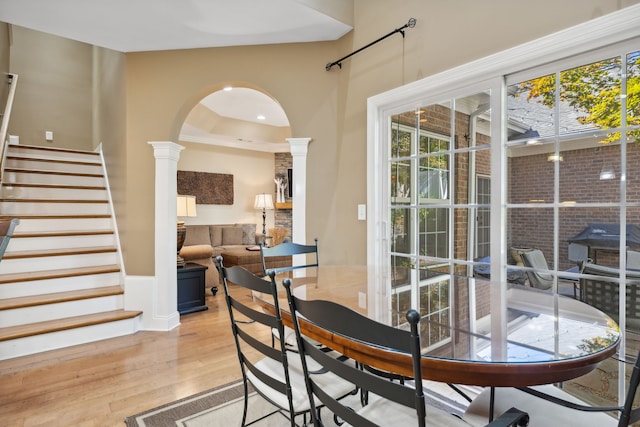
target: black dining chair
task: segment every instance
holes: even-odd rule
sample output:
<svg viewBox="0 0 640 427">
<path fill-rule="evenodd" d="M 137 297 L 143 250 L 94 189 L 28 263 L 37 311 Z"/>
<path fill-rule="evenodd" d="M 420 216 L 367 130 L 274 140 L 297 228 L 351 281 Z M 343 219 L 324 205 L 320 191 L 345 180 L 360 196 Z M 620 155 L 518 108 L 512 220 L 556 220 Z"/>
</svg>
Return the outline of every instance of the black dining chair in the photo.
<svg viewBox="0 0 640 427">
<path fill-rule="evenodd" d="M 240 364 L 244 389 L 244 406 L 241 426 L 247 426 L 274 414 L 282 414 L 289 420 L 292 427 L 297 425 L 294 420 L 301 415 L 305 426 L 311 407 L 307 395 L 303 369 L 299 355 L 287 352 L 283 343 L 272 347 L 266 340 L 270 340 L 272 328 L 283 332 L 283 325 L 279 307 L 274 273 L 270 272 L 266 279 L 258 277 L 242 267 L 236 266 L 225 269 L 222 257 L 218 256 L 216 260 L 223 287 L 238 357 Z M 255 306 L 243 303 L 241 298 L 234 296 L 230 290 L 231 284 L 245 290 L 258 292 L 272 296 L 274 311 L 271 313 L 256 309 Z M 329 395 L 339 398 L 349 395 L 354 391 L 352 385 L 331 373 L 320 375 L 319 381 Z M 247 422 L 250 391 L 249 384 L 261 396 L 277 408 L 273 411 L 256 416 L 254 420 Z M 246 292 L 241 295 L 246 299 Z"/>
<path fill-rule="evenodd" d="M 315 237 L 313 245 L 307 245 L 290 242 L 286 242 L 270 247 L 260 246 L 260 250 L 263 269 L 263 273 L 266 277 L 268 270 L 273 270 L 276 274 L 287 271 L 304 268 L 316 267 L 319 265 L 318 252 L 318 239 Z M 296 265 L 274 268 L 267 268 L 268 257 L 302 255 L 306 255 L 310 254 L 313 258 L 310 262 L 307 257 L 306 263 Z"/>
<path fill-rule="evenodd" d="M 422 378 L 420 337 L 418 331 L 420 316 L 416 310 L 410 310 L 406 315 L 410 331 L 388 326 L 372 320 L 346 307 L 331 301 L 301 299 L 294 296 L 291 289 L 291 280 L 286 278 L 284 282 L 306 382 L 310 406 L 314 408 L 318 400 L 337 417 L 352 426 L 358 427 L 393 426 L 470 426 L 465 421 L 441 409 L 426 404 L 421 380 L 402 383 L 394 382 L 362 368 L 363 363 L 369 365 L 383 359 L 392 360 L 401 353 L 412 355 L 413 378 Z M 309 369 L 308 362 L 311 358 L 322 372 L 332 372 L 357 387 L 368 392 L 370 397 L 367 404 L 358 409 L 345 405 L 344 400 L 339 401 L 330 396 L 318 381 L 319 375 Z M 528 415 L 513 408 L 490 426 L 509 426 L 526 425 Z M 322 335 L 333 338 L 333 344 L 324 343 L 335 351 L 329 352 L 319 347 L 304 334 L 310 328 Z M 312 409 L 312 419 L 316 427 L 324 425 Z M 392 365 L 376 366 L 388 372 L 393 372 Z M 350 345 L 346 346 L 339 344 L 348 340 Z M 407 375 L 406 371 L 396 373 L 400 375 Z M 336 350 L 342 356 L 336 357 Z"/>
<path fill-rule="evenodd" d="M 628 387 L 623 406 L 593 406 L 552 385 L 523 388 L 496 388 L 493 397 L 493 411 L 497 414 L 514 405 L 529 413 L 532 419 L 529 427 L 568 426 L 593 427 L 625 427 L 640 421 L 640 408 L 633 408 L 634 402 L 640 383 L 640 351 L 634 362 L 625 362 L 633 365 Z M 468 407 L 463 419 L 476 424 L 488 419 L 491 402 L 491 389 L 487 388 L 478 395 Z M 617 420 L 612 414 L 616 413 L 620 416 Z"/>
</svg>

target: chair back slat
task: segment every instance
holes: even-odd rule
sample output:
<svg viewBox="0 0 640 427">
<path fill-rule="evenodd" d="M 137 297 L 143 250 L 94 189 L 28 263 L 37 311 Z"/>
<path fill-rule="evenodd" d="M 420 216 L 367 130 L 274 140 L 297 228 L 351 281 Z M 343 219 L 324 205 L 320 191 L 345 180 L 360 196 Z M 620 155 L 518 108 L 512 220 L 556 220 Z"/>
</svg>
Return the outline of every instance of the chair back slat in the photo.
<svg viewBox="0 0 640 427">
<path fill-rule="evenodd" d="M 263 269 L 263 274 L 266 276 L 269 270 L 279 273 L 296 269 L 316 267 L 319 265 L 318 248 L 318 239 L 316 238 L 313 245 L 307 245 L 290 242 L 287 242 L 271 247 L 260 246 L 260 250 Z M 315 259 L 311 261 L 307 261 L 302 264 L 273 268 L 268 268 L 267 265 L 268 258 L 273 257 L 277 257 L 299 255 L 308 255 L 310 254 L 314 255 Z"/>
</svg>

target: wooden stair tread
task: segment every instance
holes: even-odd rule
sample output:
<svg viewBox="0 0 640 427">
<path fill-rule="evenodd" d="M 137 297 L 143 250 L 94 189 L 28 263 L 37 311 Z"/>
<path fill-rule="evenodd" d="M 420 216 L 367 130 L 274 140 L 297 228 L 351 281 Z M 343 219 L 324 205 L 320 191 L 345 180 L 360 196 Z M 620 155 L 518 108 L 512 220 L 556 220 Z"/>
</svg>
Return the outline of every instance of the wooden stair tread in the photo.
<svg viewBox="0 0 640 427">
<path fill-rule="evenodd" d="M 0 310 L 14 309 L 28 307 L 65 302 L 73 301 L 117 295 L 121 295 L 125 292 L 120 285 L 113 286 L 105 286 L 97 288 L 86 289 L 63 292 L 47 294 L 43 294 L 14 298 L 0 299 Z"/>
<path fill-rule="evenodd" d="M 70 164 L 74 165 L 93 166 L 101 166 L 101 162 L 93 162 L 76 160 L 58 159 L 43 158 L 26 156 L 24 155 L 7 155 L 6 159 L 14 160 L 31 161 L 49 163 Z"/>
<path fill-rule="evenodd" d="M 16 187 L 35 188 L 58 189 L 71 189 L 94 190 L 106 190 L 106 186 L 96 186 L 74 185 L 60 185 L 56 184 L 36 183 L 25 183 L 7 182 L 3 182 L 3 186 L 8 187 Z"/>
<path fill-rule="evenodd" d="M 68 277 L 73 277 L 98 274 L 105 274 L 109 273 L 120 272 L 120 267 L 117 265 L 107 265 L 103 266 L 96 266 L 65 269 L 51 270 L 47 270 L 25 273 L 20 273 L 0 274 L 0 285 L 4 284 L 29 281 L 54 279 Z"/>
<path fill-rule="evenodd" d="M 39 151 L 62 152 L 66 153 L 81 154 L 92 156 L 99 156 L 100 154 L 99 152 L 93 151 L 80 150 L 68 148 L 53 147 L 33 145 L 15 144 L 9 146 L 16 149 L 23 149 Z"/>
<path fill-rule="evenodd" d="M 56 215 L 49 215 L 45 214 L 41 215 L 31 215 L 22 214 L 18 215 L 0 215 L 0 219 L 9 219 L 18 218 L 22 220 L 35 219 L 90 219 L 107 218 L 111 218 L 111 215 L 107 214 L 99 214 L 77 215 L 79 214 L 69 215 L 64 214 Z"/>
<path fill-rule="evenodd" d="M 57 320 L 53 320 L 22 325 L 4 328 L 0 328 L 0 341 L 4 341 L 48 333 L 61 331 L 122 320 L 132 319 L 140 315 L 143 312 L 137 311 L 113 310 L 115 311 L 104 312 L 81 316 L 71 317 Z"/>
<path fill-rule="evenodd" d="M 63 248 L 59 249 L 37 250 L 9 252 L 5 252 L 3 259 L 6 260 L 14 259 L 35 258 L 53 256 L 59 256 L 80 255 L 101 253 L 116 252 L 117 248 L 114 246 L 95 246 L 97 247 L 74 248 Z"/>
<path fill-rule="evenodd" d="M 61 237 L 84 236 L 114 234 L 114 230 L 71 230 L 67 231 L 52 231 L 32 232 L 14 233 L 10 239 L 23 238 L 53 237 Z"/>
<path fill-rule="evenodd" d="M 109 201 L 105 199 L 41 199 L 19 198 L 1 198 L 0 202 L 38 203 L 97 203 L 105 204 Z"/>
<path fill-rule="evenodd" d="M 94 174 L 96 173 L 73 172 L 66 171 L 46 170 L 33 169 L 15 168 L 5 168 L 4 172 L 5 174 L 9 172 L 16 173 L 30 173 L 35 174 L 58 175 L 70 176 L 85 177 L 92 177 L 101 178 L 104 176 L 102 173 Z"/>
</svg>

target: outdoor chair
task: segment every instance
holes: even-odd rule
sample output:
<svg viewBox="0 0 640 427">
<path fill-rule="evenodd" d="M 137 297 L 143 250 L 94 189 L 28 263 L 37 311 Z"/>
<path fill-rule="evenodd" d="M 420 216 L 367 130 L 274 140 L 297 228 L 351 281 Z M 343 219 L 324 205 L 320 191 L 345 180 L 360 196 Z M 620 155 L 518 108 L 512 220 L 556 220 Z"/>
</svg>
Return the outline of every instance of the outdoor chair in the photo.
<svg viewBox="0 0 640 427">
<path fill-rule="evenodd" d="M 527 270 L 526 272 L 530 285 L 535 288 L 543 290 L 550 290 L 553 286 L 553 276 L 549 271 L 549 267 L 545 257 L 542 251 L 537 249 L 533 249 L 520 254 L 524 266 L 534 270 Z M 575 267 L 558 273 L 559 283 L 558 292 L 566 296 L 572 296 L 577 299 L 579 290 L 579 281 L 572 276 L 562 273 L 578 273 L 578 268 Z M 571 286 L 570 291 L 560 286 L 561 283 L 566 283 Z"/>
<path fill-rule="evenodd" d="M 640 381 L 640 352 L 634 362 L 624 403 L 622 406 L 591 406 L 557 387 L 550 385 L 528 388 L 495 388 L 494 411 L 498 414 L 510 407 L 515 406 L 531 415 L 530 427 L 567 426 L 593 427 L 628 426 L 640 420 L 640 408 L 632 408 Z M 491 389 L 487 388 L 476 397 L 465 412 L 464 419 L 476 425 L 488 419 Z M 619 420 L 607 413 L 619 413 Z"/>
<path fill-rule="evenodd" d="M 315 258 L 313 262 L 306 262 L 302 264 L 276 268 L 272 269 L 276 274 L 287 271 L 304 268 L 315 267 L 319 266 L 318 255 L 318 239 L 316 238 L 313 245 L 306 245 L 289 242 L 282 243 L 278 245 L 271 247 L 260 246 L 260 250 L 264 275 L 266 276 L 268 271 L 266 264 L 266 258 L 278 256 L 287 256 L 312 254 Z"/>
<path fill-rule="evenodd" d="M 620 272 L 619 268 L 604 266 L 587 262 L 582 265 L 580 284 L 582 301 L 602 311 L 613 318 L 616 322 L 621 323 L 619 316 L 619 290 Z M 640 270 L 627 269 L 626 274 L 625 290 L 626 294 L 626 316 L 625 321 L 626 327 L 635 331 L 640 331 Z"/>
<path fill-rule="evenodd" d="M 546 290 L 551 289 L 553 285 L 553 276 L 549 273 L 544 272 L 549 271 L 549 267 L 542 251 L 535 249 L 530 251 L 521 253 L 521 256 L 524 266 L 535 269 L 537 270 L 527 270 L 527 274 L 531 286 L 535 288 Z"/>
<path fill-rule="evenodd" d="M 216 260 L 223 287 L 238 357 L 240 364 L 244 389 L 244 406 L 241 426 L 247 426 L 274 414 L 280 414 L 289 419 L 292 427 L 296 426 L 295 417 L 302 416 L 305 425 L 311 408 L 307 395 L 303 369 L 298 355 L 285 350 L 284 344 L 273 347 L 266 342 L 270 338 L 272 329 L 277 329 L 282 333 L 284 327 L 282 322 L 273 272 L 265 279 L 256 276 L 239 265 L 225 269 L 222 257 L 218 256 Z M 264 312 L 242 302 L 242 300 L 233 296 L 230 291 L 230 283 L 250 292 L 254 291 L 273 296 L 274 314 Z M 352 385 L 331 373 L 320 374 L 318 380 L 329 395 L 341 398 L 353 392 Z M 267 414 L 262 414 L 248 423 L 248 406 L 250 394 L 249 383 L 261 397 L 274 405 L 277 409 Z M 242 292 L 243 299 L 247 299 L 246 292 Z"/>
<path fill-rule="evenodd" d="M 636 270 L 640 270 L 640 252 L 631 250 L 627 250 L 627 269 Z"/>
<path fill-rule="evenodd" d="M 290 278 L 284 282 L 306 382 L 310 405 L 313 409 L 318 401 L 343 421 L 354 427 L 367 426 L 459 426 L 470 427 L 465 421 L 441 409 L 425 404 L 422 381 L 420 336 L 418 330 L 420 316 L 416 310 L 410 310 L 406 315 L 411 331 L 391 327 L 374 321 L 346 307 L 331 301 L 299 299 L 292 294 Z M 332 372 L 359 388 L 368 392 L 370 396 L 368 404 L 359 408 L 350 407 L 330 396 L 318 380 L 322 376 L 310 370 L 307 362 L 310 358 L 322 368 L 321 372 Z M 394 382 L 362 368 L 362 363 L 371 364 L 373 360 L 397 357 L 400 352 L 406 354 L 408 347 L 412 360 L 414 384 Z M 528 420 L 527 414 L 512 408 L 508 413 L 496 420 L 491 426 L 505 426 L 525 425 Z M 318 347 L 304 334 L 310 331 L 332 338 L 333 349 L 343 355 L 339 357 Z M 315 410 L 311 410 L 315 427 L 323 426 Z M 378 368 L 388 371 L 391 367 L 386 365 Z M 350 346 L 340 345 L 348 341 Z M 407 373 L 397 372 L 401 376 Z M 368 360 L 355 360 L 360 358 Z"/>
</svg>

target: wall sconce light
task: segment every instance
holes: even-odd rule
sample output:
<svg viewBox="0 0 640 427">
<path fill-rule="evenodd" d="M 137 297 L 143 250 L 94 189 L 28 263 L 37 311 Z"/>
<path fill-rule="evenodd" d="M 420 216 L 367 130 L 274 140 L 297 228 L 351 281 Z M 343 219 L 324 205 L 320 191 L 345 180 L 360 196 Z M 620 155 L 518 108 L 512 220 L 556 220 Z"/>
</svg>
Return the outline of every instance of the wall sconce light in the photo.
<svg viewBox="0 0 640 427">
<path fill-rule="evenodd" d="M 612 167 L 604 165 L 600 173 L 599 178 L 601 180 L 610 180 L 615 179 L 615 172 Z"/>
</svg>

